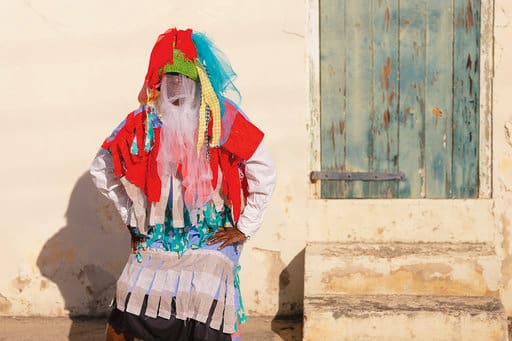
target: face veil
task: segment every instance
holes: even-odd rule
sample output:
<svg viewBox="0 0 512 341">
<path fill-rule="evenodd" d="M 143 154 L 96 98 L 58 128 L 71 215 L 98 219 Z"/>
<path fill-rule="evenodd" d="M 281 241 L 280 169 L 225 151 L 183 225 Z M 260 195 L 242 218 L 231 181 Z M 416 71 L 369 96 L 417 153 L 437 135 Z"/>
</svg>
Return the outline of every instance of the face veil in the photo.
<svg viewBox="0 0 512 341">
<path fill-rule="evenodd" d="M 161 82 L 160 89 L 160 102 L 165 104 L 172 103 L 177 104 L 176 101 L 186 101 L 190 102 L 195 99 L 199 99 L 199 96 L 196 96 L 196 91 L 198 87 L 197 82 L 182 74 L 176 73 L 169 73 L 164 75 Z"/>
</svg>

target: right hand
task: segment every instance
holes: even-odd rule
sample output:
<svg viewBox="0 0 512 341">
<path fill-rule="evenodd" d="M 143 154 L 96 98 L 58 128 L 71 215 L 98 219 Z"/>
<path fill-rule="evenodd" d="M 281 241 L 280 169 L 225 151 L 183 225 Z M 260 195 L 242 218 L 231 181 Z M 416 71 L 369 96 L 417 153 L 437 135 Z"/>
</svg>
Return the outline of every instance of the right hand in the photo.
<svg viewBox="0 0 512 341">
<path fill-rule="evenodd" d="M 131 235 L 131 250 L 133 254 L 137 253 L 138 247 L 141 243 L 145 242 L 145 237 L 142 237 L 140 238 L 133 235 Z M 142 249 L 145 250 L 145 247 Z"/>
<path fill-rule="evenodd" d="M 138 247 L 140 244 L 145 242 L 146 238 L 145 237 L 140 235 L 140 232 L 135 228 L 131 228 L 128 224 L 127 227 L 130 233 L 131 237 L 131 250 L 133 254 L 137 253 Z M 145 247 L 142 249 L 145 250 Z"/>
</svg>

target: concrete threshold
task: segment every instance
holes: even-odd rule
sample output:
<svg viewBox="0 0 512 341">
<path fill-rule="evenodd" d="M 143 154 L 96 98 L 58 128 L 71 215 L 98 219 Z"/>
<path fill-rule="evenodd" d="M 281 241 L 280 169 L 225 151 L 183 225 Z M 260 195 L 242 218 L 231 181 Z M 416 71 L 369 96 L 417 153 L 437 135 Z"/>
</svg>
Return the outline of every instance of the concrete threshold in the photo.
<svg viewBox="0 0 512 341">
<path fill-rule="evenodd" d="M 475 340 L 498 341 L 508 341 L 507 319 L 502 305 L 498 298 L 491 297 L 429 296 L 407 295 L 327 295 L 329 296 L 306 297 L 304 303 L 305 314 L 304 339 L 308 341 L 319 340 L 377 340 L 381 341 L 414 340 L 458 341 L 463 340 L 471 341 Z"/>
</svg>

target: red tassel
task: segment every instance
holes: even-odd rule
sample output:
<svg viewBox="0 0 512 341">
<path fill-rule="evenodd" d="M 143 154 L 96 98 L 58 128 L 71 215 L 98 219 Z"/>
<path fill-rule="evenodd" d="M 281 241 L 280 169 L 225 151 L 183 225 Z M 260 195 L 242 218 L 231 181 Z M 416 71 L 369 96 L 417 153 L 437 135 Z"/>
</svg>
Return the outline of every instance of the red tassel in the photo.
<svg viewBox="0 0 512 341">
<path fill-rule="evenodd" d="M 181 30 L 177 31 L 176 41 L 176 45 L 175 47 L 181 51 L 186 59 L 193 60 L 197 59 L 197 52 L 194 44 L 192 38 L 192 32 L 191 28 L 186 30 Z"/>
<path fill-rule="evenodd" d="M 242 192 L 243 192 L 244 205 L 246 204 L 246 200 L 249 195 L 248 184 L 247 178 L 245 175 L 245 164 L 243 164 L 241 168 L 241 170 L 244 175 L 241 181 Z"/>
<path fill-rule="evenodd" d="M 150 58 L 148 69 L 145 80 L 149 89 L 154 89 L 159 85 L 160 79 L 159 70 L 167 63 L 173 64 L 173 52 L 174 44 L 176 40 L 176 36 L 177 30 L 173 28 L 160 35 L 157 40 L 155 44 L 151 53 Z"/>
<path fill-rule="evenodd" d="M 232 154 L 224 149 L 220 149 L 220 155 L 219 159 L 222 172 L 222 190 L 227 199 L 227 204 L 232 206 L 233 219 L 236 223 L 240 217 L 241 209 L 241 186 L 240 182 L 239 169 L 238 167 L 242 160 L 236 157 Z"/>
<path fill-rule="evenodd" d="M 209 149 L 210 157 L 210 166 L 212 173 L 212 188 L 215 190 L 217 188 L 218 180 L 219 160 L 219 155 L 220 149 L 218 148 L 211 148 Z"/>
<path fill-rule="evenodd" d="M 160 139 L 160 128 L 155 128 L 155 143 L 152 150 L 149 152 L 144 151 L 144 139 L 146 127 L 146 120 L 147 114 L 145 110 L 135 115 L 133 111 L 127 117 L 124 125 L 112 140 L 107 140 L 103 143 L 102 147 L 109 150 L 112 156 L 114 168 L 114 174 L 119 177 L 126 176 L 126 179 L 141 189 L 146 195 L 150 202 L 159 202 L 161 194 L 161 182 L 157 168 L 157 158 Z M 131 154 L 131 146 L 135 136 L 140 154 L 136 155 Z"/>
</svg>

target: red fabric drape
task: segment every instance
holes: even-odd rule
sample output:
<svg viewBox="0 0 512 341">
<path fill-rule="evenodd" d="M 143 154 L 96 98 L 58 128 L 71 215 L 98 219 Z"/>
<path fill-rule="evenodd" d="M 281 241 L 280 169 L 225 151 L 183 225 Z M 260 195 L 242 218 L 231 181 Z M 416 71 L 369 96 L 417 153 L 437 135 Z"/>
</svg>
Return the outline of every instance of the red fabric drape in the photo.
<svg viewBox="0 0 512 341">
<path fill-rule="evenodd" d="M 112 139 L 108 139 L 103 143 L 102 148 L 109 150 L 111 154 L 113 162 L 115 175 L 119 177 L 124 176 L 132 183 L 141 189 L 146 195 L 150 202 L 159 202 L 161 193 L 161 181 L 158 172 L 156 160 L 160 141 L 160 128 L 154 128 L 154 134 L 155 140 L 152 150 L 146 152 L 144 148 L 145 143 L 147 112 L 145 110 L 136 114 L 135 111 L 128 115 L 123 126 Z M 135 136 L 138 149 L 138 154 L 131 154 L 131 147 Z"/>
</svg>

